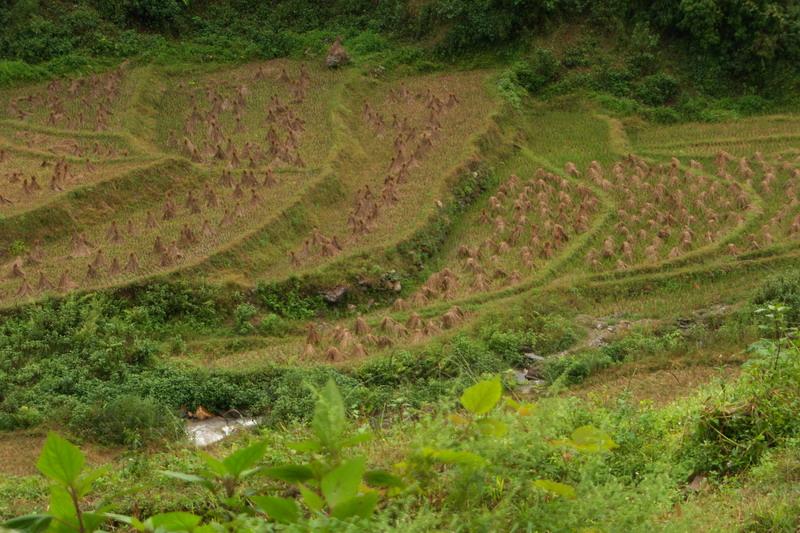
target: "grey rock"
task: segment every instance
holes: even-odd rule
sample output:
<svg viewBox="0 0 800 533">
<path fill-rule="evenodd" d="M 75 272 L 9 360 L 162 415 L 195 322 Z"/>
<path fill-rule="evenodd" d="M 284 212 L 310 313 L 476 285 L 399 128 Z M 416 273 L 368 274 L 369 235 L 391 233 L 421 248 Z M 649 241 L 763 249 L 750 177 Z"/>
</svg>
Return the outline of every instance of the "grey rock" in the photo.
<svg viewBox="0 0 800 533">
<path fill-rule="evenodd" d="M 523 354 L 527 359 L 538 362 L 541 362 L 546 360 L 546 358 L 544 357 L 531 352 Z"/>
<path fill-rule="evenodd" d="M 347 294 L 348 290 L 347 286 L 341 285 L 328 290 L 323 292 L 322 295 L 326 302 L 333 304 L 339 303 L 344 297 Z"/>
</svg>

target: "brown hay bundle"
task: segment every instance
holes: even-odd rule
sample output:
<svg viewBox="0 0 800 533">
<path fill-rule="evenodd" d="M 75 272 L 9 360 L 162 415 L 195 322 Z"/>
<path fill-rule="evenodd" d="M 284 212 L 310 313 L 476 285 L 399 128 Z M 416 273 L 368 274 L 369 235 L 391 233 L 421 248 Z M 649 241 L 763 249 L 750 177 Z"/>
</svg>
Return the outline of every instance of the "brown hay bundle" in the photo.
<svg viewBox="0 0 800 533">
<path fill-rule="evenodd" d="M 416 330 L 422 326 L 422 320 L 419 314 L 415 312 L 410 316 L 406 322 L 406 327 L 410 330 Z"/>
<path fill-rule="evenodd" d="M 166 249 L 162 241 L 161 236 L 157 235 L 154 242 L 153 248 L 153 252 L 158 255 L 162 254 L 164 253 Z"/>
<path fill-rule="evenodd" d="M 24 298 L 32 295 L 33 291 L 30 285 L 27 280 L 23 278 L 19 287 L 16 293 L 16 298 Z"/>
<path fill-rule="evenodd" d="M 303 357 L 306 358 L 314 358 L 316 354 L 316 350 L 313 344 L 306 343 L 303 352 Z"/>
<path fill-rule="evenodd" d="M 441 333 L 441 329 L 436 322 L 432 320 L 428 320 L 425 325 L 423 329 L 426 335 L 435 335 Z"/>
<path fill-rule="evenodd" d="M 442 315 L 441 319 L 442 325 L 444 329 L 450 329 L 455 327 L 462 321 L 462 317 L 457 314 L 451 310 Z"/>
<path fill-rule="evenodd" d="M 357 335 L 361 336 L 368 335 L 371 331 L 371 329 L 363 317 L 360 316 L 356 318 L 354 330 Z"/>
<path fill-rule="evenodd" d="M 158 224 L 156 219 L 154 215 L 151 211 L 148 211 L 145 225 L 147 229 L 152 229 L 156 228 Z"/>
<path fill-rule="evenodd" d="M 102 248 L 98 249 L 94 259 L 91 264 L 92 267 L 99 270 L 105 266 L 105 256 Z"/>
<path fill-rule="evenodd" d="M 98 279 L 99 275 L 99 274 L 96 267 L 91 263 L 87 264 L 86 281 L 90 281 Z"/>
<path fill-rule="evenodd" d="M 410 304 L 416 307 L 421 307 L 427 304 L 428 298 L 423 291 L 418 291 L 413 294 L 410 300 Z"/>
<path fill-rule="evenodd" d="M 325 353 L 325 357 L 328 361 L 333 362 L 338 362 L 343 360 L 342 354 L 340 350 L 334 346 L 332 346 L 327 349 Z"/>
<path fill-rule="evenodd" d="M 338 340 L 340 346 L 344 351 L 355 343 L 354 338 L 352 333 L 346 328 L 342 328 L 341 333 Z"/>
<path fill-rule="evenodd" d="M 41 291 L 45 291 L 54 289 L 53 284 L 45 277 L 44 273 L 40 271 L 39 273 L 39 277 L 37 285 L 37 290 L 41 292 Z"/>
<path fill-rule="evenodd" d="M 138 260 L 136 256 L 133 252 L 130 252 L 128 258 L 125 268 L 126 273 L 136 273 L 139 269 L 139 264 Z"/>
<path fill-rule="evenodd" d="M 114 257 L 109 268 L 109 274 L 113 276 L 118 275 L 121 271 L 121 265 L 120 267 L 119 261 L 117 257 Z"/>
<path fill-rule="evenodd" d="M 61 292 L 65 292 L 76 289 L 78 285 L 70 279 L 68 271 L 64 271 L 61 276 L 58 283 L 58 290 Z"/>
<path fill-rule="evenodd" d="M 72 250 L 71 255 L 73 258 L 86 257 L 92 254 L 92 246 L 88 241 L 83 233 L 78 233 L 73 236 L 72 241 Z"/>
<path fill-rule="evenodd" d="M 7 277 L 7 279 L 25 278 L 26 274 L 22 269 L 22 260 L 19 258 L 17 258 L 12 265 L 11 271 Z"/>
<path fill-rule="evenodd" d="M 367 356 L 368 354 L 366 350 L 362 344 L 360 343 L 356 343 L 353 348 L 351 352 L 351 355 L 356 358 L 363 358 Z"/>
<path fill-rule="evenodd" d="M 482 273 L 477 273 L 471 287 L 472 289 L 479 292 L 483 292 L 489 289 L 489 284 L 485 277 Z"/>
<path fill-rule="evenodd" d="M 377 338 L 377 340 L 376 345 L 380 348 L 382 349 L 391 347 L 394 343 L 389 337 L 385 336 L 381 336 Z"/>
<path fill-rule="evenodd" d="M 409 304 L 405 300 L 401 298 L 397 298 L 394 302 L 391 308 L 395 311 L 403 311 L 408 309 L 409 308 Z"/>
<path fill-rule="evenodd" d="M 314 323 L 309 323 L 306 327 L 307 332 L 306 339 L 306 343 L 310 345 L 318 345 L 320 342 L 320 336 Z"/>
<path fill-rule="evenodd" d="M 411 336 L 410 342 L 414 344 L 421 343 L 424 339 L 425 341 L 426 336 L 423 330 L 419 329 L 415 330 L 414 330 Z"/>
</svg>

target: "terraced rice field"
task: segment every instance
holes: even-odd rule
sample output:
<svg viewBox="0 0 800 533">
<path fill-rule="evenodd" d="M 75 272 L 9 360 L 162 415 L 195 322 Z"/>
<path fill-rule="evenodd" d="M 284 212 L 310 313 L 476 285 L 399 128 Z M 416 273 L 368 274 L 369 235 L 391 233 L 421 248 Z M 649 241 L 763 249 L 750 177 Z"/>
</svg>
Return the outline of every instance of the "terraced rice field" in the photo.
<svg viewBox="0 0 800 533">
<path fill-rule="evenodd" d="M 154 277 L 250 287 L 259 282 L 338 271 L 343 285 L 362 275 L 380 274 L 389 257 L 418 232 L 448 215 L 458 179 L 481 168 L 490 187 L 462 210 L 439 249 L 418 266 L 425 275 L 415 284 L 386 278 L 397 297 L 391 306 L 367 305 L 357 317 L 310 322 L 301 333 L 275 337 L 252 335 L 236 347 L 226 348 L 213 339 L 194 339 L 188 364 L 246 368 L 269 362 L 348 364 L 396 345 L 413 345 L 433 338 L 444 339 L 470 322 L 476 308 L 523 292 L 624 282 L 637 284 L 755 261 L 787 261 L 794 257 L 800 226 L 800 117 L 788 115 L 753 118 L 730 124 L 659 126 L 620 122 L 581 104 L 537 107 L 525 112 L 510 110 L 491 90 L 493 72 L 479 71 L 425 75 L 390 80 L 293 61 L 276 61 L 222 70 L 169 71 L 126 65 L 102 75 L 0 92 L 0 244 L 3 251 L 0 305 L 8 307 L 77 291 L 123 286 Z"/>
</svg>

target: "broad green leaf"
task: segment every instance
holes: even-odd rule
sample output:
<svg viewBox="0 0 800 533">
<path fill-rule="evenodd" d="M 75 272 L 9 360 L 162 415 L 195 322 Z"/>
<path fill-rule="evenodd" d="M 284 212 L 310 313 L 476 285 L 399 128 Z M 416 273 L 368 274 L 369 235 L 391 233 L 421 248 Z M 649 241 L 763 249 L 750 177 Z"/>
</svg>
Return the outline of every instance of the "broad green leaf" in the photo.
<svg viewBox="0 0 800 533">
<path fill-rule="evenodd" d="M 213 481 L 204 477 L 197 475 L 171 471 L 161 471 L 161 474 L 171 478 L 180 480 L 189 483 L 194 483 L 199 484 L 205 487 L 210 490 L 213 490 L 214 486 Z"/>
<path fill-rule="evenodd" d="M 445 464 L 449 464 L 475 467 L 482 466 L 487 462 L 484 458 L 471 452 L 446 449 L 423 448 L 422 452 L 424 456 Z"/>
<path fill-rule="evenodd" d="M 515 410 L 519 409 L 520 405 L 521 404 L 512 398 L 509 397 L 504 400 L 506 406 L 514 410 Z"/>
<path fill-rule="evenodd" d="M 47 530 L 53 518 L 50 514 L 31 514 L 12 519 L 0 524 L 0 530 L 6 529 L 14 532 L 33 533 L 42 533 Z"/>
<path fill-rule="evenodd" d="M 327 473 L 321 480 L 321 490 L 329 506 L 333 508 L 342 502 L 350 499 L 356 496 L 365 470 L 365 465 L 366 461 L 364 457 L 357 457 L 343 463 L 339 466 Z"/>
<path fill-rule="evenodd" d="M 461 404 L 469 411 L 474 414 L 481 415 L 487 413 L 496 406 L 500 399 L 502 394 L 502 385 L 498 376 L 491 380 L 482 381 L 466 389 L 460 399 Z"/>
<path fill-rule="evenodd" d="M 104 514 L 97 513 L 93 512 L 84 512 L 82 515 L 85 531 L 94 532 L 99 530 L 101 525 L 107 520 Z"/>
<path fill-rule="evenodd" d="M 517 414 L 520 416 L 528 416 L 533 413 L 536 409 L 536 405 L 532 403 L 522 403 L 517 410 Z"/>
<path fill-rule="evenodd" d="M 289 524 L 297 522 L 300 517 L 300 510 L 296 502 L 292 499 L 270 496 L 254 496 L 250 498 L 256 506 L 262 511 L 266 513 L 270 518 L 280 523 Z"/>
<path fill-rule="evenodd" d="M 364 481 L 369 485 L 373 487 L 403 487 L 404 485 L 403 481 L 398 477 L 384 470 L 373 470 L 371 471 L 367 471 L 364 475 Z"/>
<path fill-rule="evenodd" d="M 205 524 L 198 526 L 194 528 L 193 533 L 218 533 L 226 531 L 222 524 L 214 522 L 214 523 Z"/>
<path fill-rule="evenodd" d="M 160 473 L 168 477 L 191 483 L 202 483 L 206 481 L 203 477 L 197 475 L 171 471 L 160 471 Z"/>
<path fill-rule="evenodd" d="M 226 477 L 230 475 L 230 471 L 229 471 L 227 466 L 221 461 L 204 452 L 198 452 L 198 456 L 202 459 L 209 471 L 213 474 L 219 477 Z"/>
<path fill-rule="evenodd" d="M 222 461 L 231 475 L 236 478 L 241 477 L 244 472 L 251 468 L 263 458 L 267 448 L 267 442 L 262 441 L 245 448 L 238 450 L 227 457 Z"/>
<path fill-rule="evenodd" d="M 112 513 L 105 513 L 105 516 L 110 519 L 127 525 L 137 531 L 145 531 L 146 528 L 143 522 L 138 519 L 134 517 Z"/>
<path fill-rule="evenodd" d="M 44 475 L 53 480 L 71 487 L 77 480 L 85 463 L 84 455 L 77 447 L 55 433 L 50 431 L 47 438 L 36 466 Z"/>
<path fill-rule="evenodd" d="M 82 474 L 74 485 L 76 489 L 79 497 L 86 496 L 90 491 L 95 481 L 100 477 L 108 472 L 108 467 L 101 467 Z"/>
<path fill-rule="evenodd" d="M 609 451 L 618 447 L 618 446 L 608 434 L 590 425 L 586 425 L 578 428 L 573 432 L 570 439 L 555 441 L 556 445 L 567 445 L 579 451 L 587 453 L 595 453 Z"/>
<path fill-rule="evenodd" d="M 458 413 L 452 413 L 447 415 L 448 420 L 455 425 L 460 426 L 466 426 L 470 424 L 470 419 Z"/>
<path fill-rule="evenodd" d="M 146 520 L 144 524 L 147 528 L 152 530 L 173 531 L 191 531 L 201 522 L 201 517 L 185 512 L 169 512 L 155 515 Z"/>
<path fill-rule="evenodd" d="M 304 503 L 308 509 L 314 512 L 318 512 L 322 510 L 324 506 L 324 501 L 317 493 L 312 490 L 301 484 L 298 488 L 299 488 L 302 498 Z"/>
<path fill-rule="evenodd" d="M 568 499 L 575 499 L 577 495 L 573 486 L 549 480 L 544 479 L 534 480 L 533 485 L 546 491 Z"/>
<path fill-rule="evenodd" d="M 50 488 L 50 494 L 48 510 L 58 521 L 77 525 L 77 514 L 71 497 L 67 489 L 60 485 L 52 485 Z"/>
<path fill-rule="evenodd" d="M 477 421 L 476 425 L 481 433 L 486 436 L 499 437 L 505 436 L 508 432 L 508 427 L 506 423 L 500 420 L 492 418 L 484 418 Z"/>
<path fill-rule="evenodd" d="M 342 502 L 333 508 L 330 515 L 337 519 L 344 520 L 357 516 L 363 518 L 367 518 L 373 513 L 378 501 L 378 494 L 373 492 L 357 496 Z"/>
<path fill-rule="evenodd" d="M 535 409 L 536 405 L 532 403 L 521 403 L 516 401 L 511 398 L 506 398 L 505 401 L 506 406 L 515 411 L 518 415 L 523 416 L 527 416 L 531 414 Z"/>
<path fill-rule="evenodd" d="M 310 467 L 303 465 L 285 465 L 267 468 L 262 470 L 262 473 L 269 478 L 291 483 L 298 483 L 306 481 L 313 478 L 314 474 Z"/>
<path fill-rule="evenodd" d="M 320 392 L 315 407 L 311 427 L 319 442 L 328 449 L 336 448 L 346 428 L 346 419 L 344 403 L 339 389 L 331 378 Z"/>
</svg>

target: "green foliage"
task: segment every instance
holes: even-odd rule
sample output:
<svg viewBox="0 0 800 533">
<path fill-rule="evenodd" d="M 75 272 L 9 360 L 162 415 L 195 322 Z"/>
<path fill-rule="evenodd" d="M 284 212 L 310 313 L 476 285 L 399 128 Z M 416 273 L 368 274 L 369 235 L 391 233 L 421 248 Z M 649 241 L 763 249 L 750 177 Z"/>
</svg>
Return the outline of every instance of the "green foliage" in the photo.
<svg viewBox="0 0 800 533">
<path fill-rule="evenodd" d="M 263 463 L 270 449 L 267 440 L 257 440 L 218 459 L 202 452 L 196 453 L 201 465 L 194 473 L 163 471 L 162 475 L 178 483 L 186 483 L 206 490 L 213 502 L 207 514 L 178 509 L 156 513 L 146 519 L 108 512 L 108 505 L 90 512 L 84 500 L 97 479 L 108 472 L 100 471 L 84 472 L 85 460 L 79 449 L 55 434 L 49 436 L 39 462 L 39 469 L 53 481 L 53 497 L 47 512 L 14 519 L 4 524 L 29 531 L 45 530 L 50 524 L 59 523 L 60 531 L 95 531 L 112 521 L 136 531 L 179 531 L 262 530 L 270 524 L 292 524 L 299 530 L 348 527 L 373 528 L 380 500 L 392 505 L 393 497 L 429 498 L 435 486 L 451 487 L 455 495 L 464 483 L 478 483 L 475 488 L 492 492 L 492 477 L 508 452 L 516 453 L 513 438 L 530 438 L 524 423 L 535 407 L 508 399 L 499 409 L 502 389 L 499 378 L 475 383 L 463 392 L 462 401 L 467 408 L 466 416 L 453 412 L 446 420 L 425 422 L 449 444 L 436 447 L 427 446 L 413 452 L 392 471 L 368 468 L 367 456 L 351 453 L 352 449 L 370 439 L 371 434 L 364 431 L 350 432 L 341 393 L 332 381 L 318 391 L 309 439 L 288 445 L 296 451 L 292 462 L 275 466 Z M 573 432 L 570 438 L 551 443 L 539 442 L 540 450 L 556 449 L 566 446 L 587 456 L 600 457 L 617 446 L 610 436 L 591 425 L 584 425 Z M 525 481 L 526 493 L 535 495 L 535 489 L 570 500 L 582 496 L 572 484 L 542 478 Z M 409 487 L 406 476 L 418 483 Z M 543 463 L 537 469 L 548 470 Z"/>
<path fill-rule="evenodd" d="M 659 73 L 644 78 L 638 83 L 635 92 L 637 99 L 648 105 L 655 106 L 661 106 L 673 102 L 677 97 L 679 93 L 679 85 L 677 79 L 667 74 Z"/>
<path fill-rule="evenodd" d="M 497 90 L 501 97 L 505 99 L 514 109 L 521 109 L 523 100 L 527 95 L 527 91 L 519 82 L 514 68 L 503 71 L 498 77 L 496 83 Z"/>
<path fill-rule="evenodd" d="M 791 271 L 791 272 L 770 278 L 758 289 L 752 299 L 752 304 L 756 307 L 762 307 L 768 304 L 783 304 L 787 308 L 784 315 L 788 325 L 793 326 L 800 325 L 800 271 Z"/>
<path fill-rule="evenodd" d="M 47 71 L 39 67 L 31 65 L 23 61 L 17 60 L 0 60 L 0 86 L 7 86 L 19 83 L 29 83 L 39 81 L 49 77 Z"/>
<path fill-rule="evenodd" d="M 596 351 L 588 351 L 568 355 L 548 358 L 541 366 L 542 377 L 548 382 L 567 386 L 580 383 L 588 377 L 613 364 L 613 360 L 609 355 Z"/>
<path fill-rule="evenodd" d="M 240 303 L 235 309 L 234 313 L 235 329 L 238 334 L 246 335 L 253 332 L 255 328 L 252 322 L 257 313 L 257 309 L 254 305 L 247 303 Z"/>
<path fill-rule="evenodd" d="M 559 62 L 551 50 L 546 49 L 537 49 L 532 59 L 526 63 L 519 63 L 515 65 L 514 72 L 519 83 L 523 87 L 531 93 L 536 93 L 540 91 L 549 84 L 557 80 L 561 66 Z"/>
<path fill-rule="evenodd" d="M 796 415 L 800 402 L 797 384 L 800 379 L 800 354 L 795 346 L 790 343 L 782 349 L 784 339 L 759 341 L 750 347 L 751 359 L 746 366 L 744 376 L 733 387 L 725 388 L 707 400 L 703 410 L 697 414 L 693 429 L 680 452 L 681 457 L 689 459 L 695 471 L 728 475 L 739 472 L 756 464 L 766 451 L 790 439 L 800 437 L 800 427 Z"/>
<path fill-rule="evenodd" d="M 322 513 L 338 520 L 365 519 L 371 516 L 379 500 L 378 492 L 364 489 L 365 483 L 377 487 L 401 487 L 400 480 L 387 472 L 366 470 L 366 458 L 362 456 L 346 457 L 343 451 L 369 439 L 371 434 L 363 432 L 347 435 L 347 423 L 344 403 L 340 391 L 333 381 L 329 381 L 318 393 L 310 426 L 312 438 L 291 445 L 295 450 L 309 455 L 310 462 L 267 467 L 259 464 L 267 450 L 267 443 L 262 441 L 237 451 L 222 460 L 218 460 L 206 454 L 200 454 L 206 468 L 197 474 L 164 472 L 170 477 L 186 482 L 200 484 L 219 496 L 220 502 L 230 512 L 229 519 L 237 513 L 252 512 L 253 508 L 278 523 L 298 523 L 303 520 L 299 502 L 312 514 Z M 240 490 L 245 479 L 255 475 L 260 475 L 293 486 L 299 495 L 299 501 L 279 496 L 245 494 Z"/>
<path fill-rule="evenodd" d="M 325 307 L 321 296 L 317 294 L 312 295 L 304 294 L 303 287 L 297 278 L 292 278 L 285 283 L 281 284 L 259 282 L 255 289 L 255 296 L 260 304 L 266 309 L 280 316 L 291 319 L 307 319 L 313 317 L 319 309 Z"/>
<path fill-rule="evenodd" d="M 22 256 L 28 252 L 28 248 L 25 242 L 19 240 L 15 240 L 9 247 L 8 251 L 8 255 L 14 257 L 18 257 Z"/>
<path fill-rule="evenodd" d="M 502 386 L 499 377 L 493 380 L 480 382 L 465 390 L 460 399 L 461 404 L 470 412 L 478 415 L 482 415 L 487 413 L 496 406 L 500 399 L 502 392 Z"/>
<path fill-rule="evenodd" d="M 84 533 L 98 530 L 105 519 L 102 509 L 90 512 L 83 508 L 81 500 L 89 494 L 96 480 L 105 472 L 101 469 L 84 471 L 85 457 L 78 448 L 55 433 L 49 433 L 36 467 L 51 482 L 48 512 L 20 517 L 6 522 L 3 527 L 13 530 L 37 532 L 50 531 Z"/>
<path fill-rule="evenodd" d="M 183 422 L 175 416 L 171 409 L 148 398 L 142 398 L 132 395 L 122 395 L 107 402 L 91 406 L 85 414 L 76 414 L 72 424 L 75 430 L 101 443 L 137 447 L 165 440 L 173 440 L 183 436 Z"/>
</svg>

